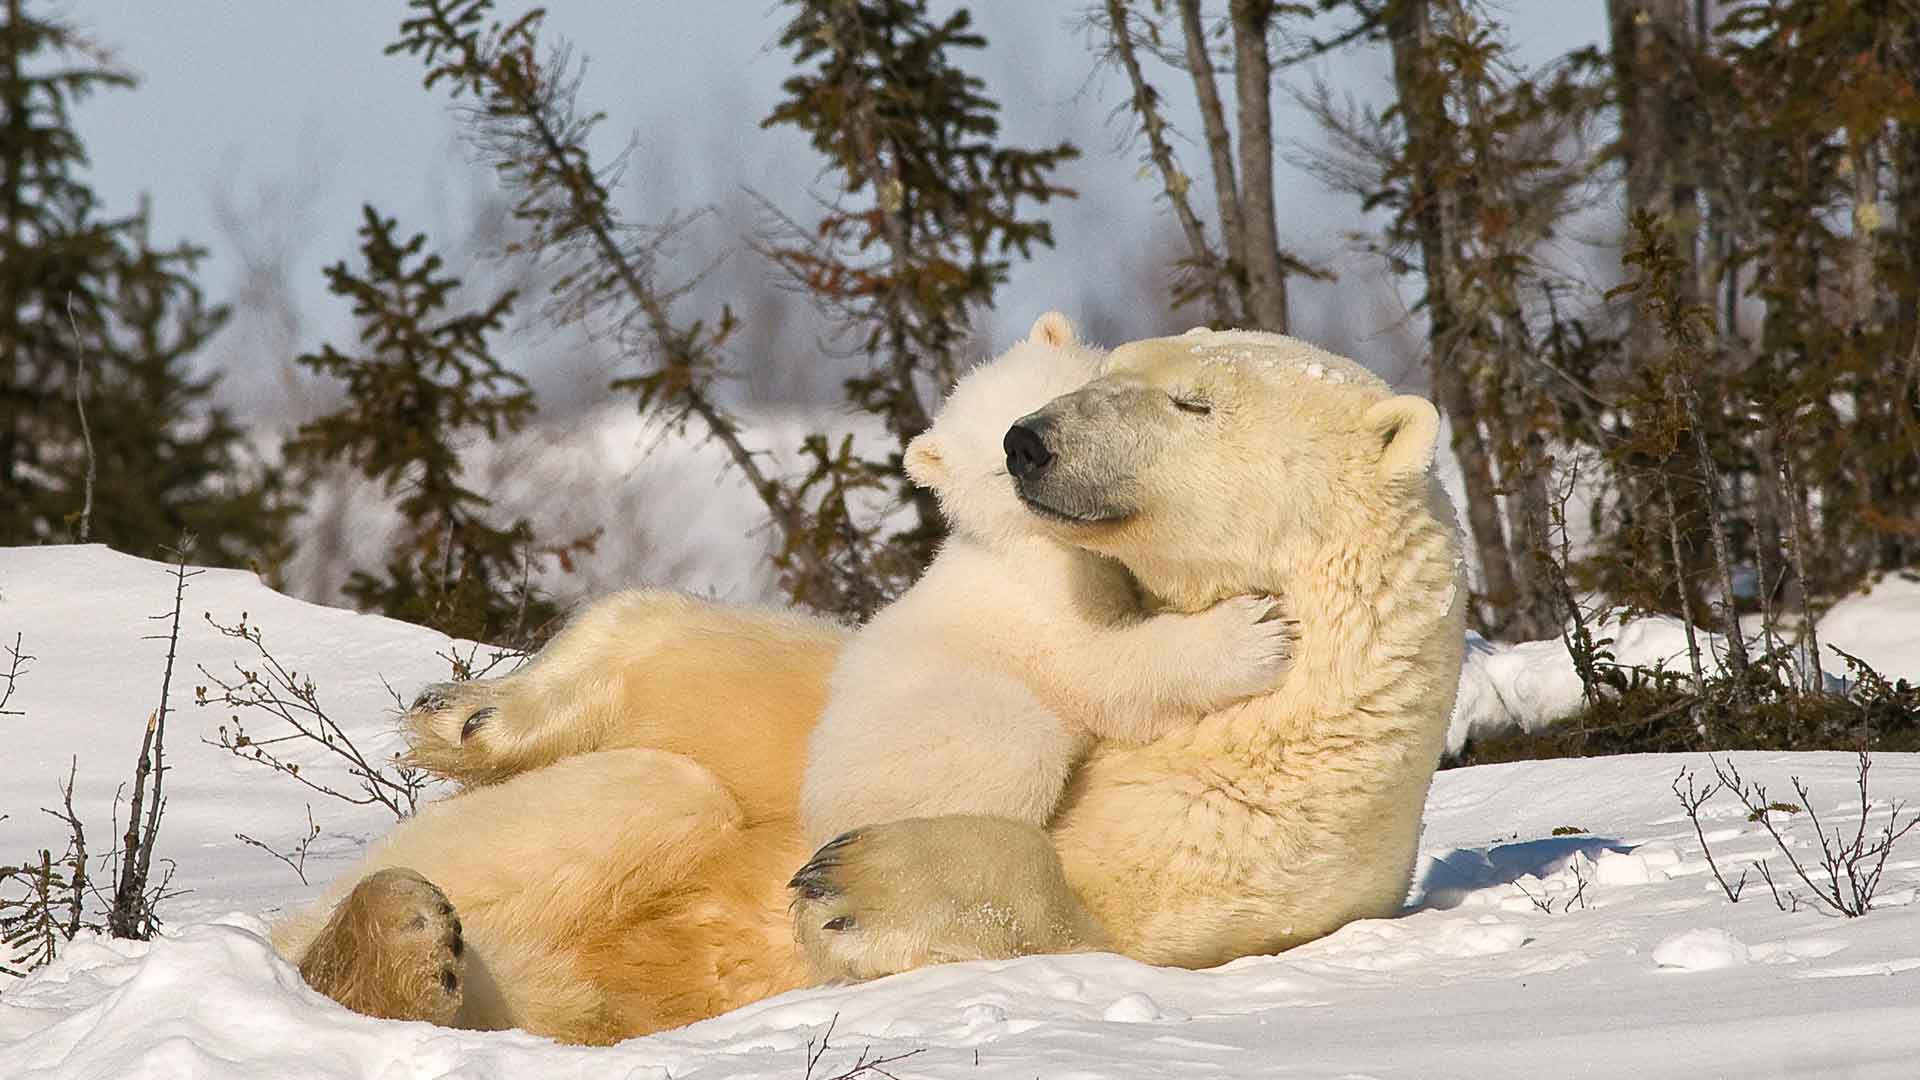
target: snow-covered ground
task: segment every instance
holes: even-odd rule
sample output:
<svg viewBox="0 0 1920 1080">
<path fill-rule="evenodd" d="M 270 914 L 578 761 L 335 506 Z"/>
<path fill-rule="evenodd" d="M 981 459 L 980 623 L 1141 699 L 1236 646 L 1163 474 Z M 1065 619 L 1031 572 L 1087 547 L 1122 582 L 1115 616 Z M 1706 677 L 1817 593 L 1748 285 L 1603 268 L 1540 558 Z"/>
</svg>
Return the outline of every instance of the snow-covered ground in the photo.
<svg viewBox="0 0 1920 1080">
<path fill-rule="evenodd" d="M 355 1016 L 310 992 L 264 943 L 262 919 L 308 898 L 390 822 L 390 815 L 309 796 L 292 781 L 205 744 L 231 711 L 191 704 L 202 672 L 255 661 L 203 621 L 248 619 L 282 663 L 314 677 L 324 704 L 364 749 L 391 753 L 392 694 L 446 674 L 445 638 L 388 620 L 313 606 L 273 594 L 244 573 L 211 571 L 189 585 L 169 744 L 168 809 L 159 852 L 179 865 L 163 937 L 149 945 L 86 937 L 29 979 L 0 987 L 0 1077 L 467 1077 L 802 1078 L 809 1044 L 833 1025 L 832 1043 L 811 1074 L 824 1080 L 868 1057 L 914 1054 L 885 1067 L 897 1077 L 1559 1077 L 1914 1077 L 1920 1063 L 1920 831 L 1889 860 L 1877 908 L 1862 919 L 1777 910 L 1757 883 L 1734 905 L 1725 900 L 1668 785 L 1681 765 L 1706 769 L 1704 757 L 1648 756 L 1492 766 L 1441 773 L 1429 803 L 1419 882 L 1405 916 L 1361 923 L 1291 952 L 1198 972 L 1152 968 L 1111 956 L 1044 957 L 933 968 L 869 984 L 791 993 L 688 1028 L 604 1049 L 563 1048 L 519 1033 L 464 1033 Z M 148 617 L 171 606 L 167 568 L 95 548 L 0 549 L 0 637 L 35 656 L 0 723 L 0 863 L 65 844 L 59 824 L 37 810 L 60 802 L 56 782 L 78 758 L 75 804 L 97 852 L 109 846 L 115 788 L 127 778 L 158 689 L 165 647 Z M 1830 615 L 1821 629 L 1893 674 L 1915 674 L 1920 588 L 1898 579 Z M 1832 754 L 1740 754 L 1737 763 L 1781 798 L 1797 775 L 1830 826 L 1857 822 L 1852 757 Z M 1521 685 L 1553 686 L 1551 648 L 1480 649 L 1481 691 L 1504 703 L 1550 699 Z M 1704 811 L 1706 836 L 1723 870 L 1771 853 L 1764 830 L 1724 795 Z M 1885 753 L 1872 769 L 1875 799 L 1920 799 L 1920 758 Z M 306 861 L 310 886 L 234 832 L 287 848 L 305 832 L 307 804 L 324 832 Z M 338 781 L 333 763 L 305 754 L 302 771 Z M 1779 824 L 1808 843 L 1803 814 Z M 261 736 L 265 719 L 242 717 Z"/>
<path fill-rule="evenodd" d="M 1489 735 L 1518 728 L 1532 732 L 1574 715 L 1583 706 L 1582 687 L 1566 644 L 1560 639 L 1511 644 L 1492 642 L 1470 632 L 1458 703 L 1448 737 L 1449 752 L 1457 754 L 1471 735 Z M 1920 576 L 1892 575 L 1838 604 L 1815 624 L 1827 685 L 1840 688 L 1847 670 L 1842 652 L 1860 658 L 1885 678 L 1920 681 Z M 1689 670 L 1687 636 L 1681 621 L 1663 616 L 1642 618 L 1623 624 L 1613 617 L 1600 620 L 1588 628 L 1597 640 L 1606 640 L 1614 663 L 1625 666 L 1683 672 Z M 1696 630 L 1708 671 L 1718 670 L 1724 638 Z"/>
</svg>

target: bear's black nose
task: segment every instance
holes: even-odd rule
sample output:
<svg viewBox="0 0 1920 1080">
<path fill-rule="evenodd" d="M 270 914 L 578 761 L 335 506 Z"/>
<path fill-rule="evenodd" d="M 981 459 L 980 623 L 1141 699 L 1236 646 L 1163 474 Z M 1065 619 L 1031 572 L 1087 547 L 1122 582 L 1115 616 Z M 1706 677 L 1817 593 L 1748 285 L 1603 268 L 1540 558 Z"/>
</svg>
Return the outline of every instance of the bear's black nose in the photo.
<svg viewBox="0 0 1920 1080">
<path fill-rule="evenodd" d="M 1010 427 L 1003 441 L 1008 471 L 1017 480 L 1032 479 L 1045 470 L 1055 458 L 1047 447 L 1042 435 L 1045 424 L 1044 420 L 1029 418 L 1016 423 Z"/>
</svg>

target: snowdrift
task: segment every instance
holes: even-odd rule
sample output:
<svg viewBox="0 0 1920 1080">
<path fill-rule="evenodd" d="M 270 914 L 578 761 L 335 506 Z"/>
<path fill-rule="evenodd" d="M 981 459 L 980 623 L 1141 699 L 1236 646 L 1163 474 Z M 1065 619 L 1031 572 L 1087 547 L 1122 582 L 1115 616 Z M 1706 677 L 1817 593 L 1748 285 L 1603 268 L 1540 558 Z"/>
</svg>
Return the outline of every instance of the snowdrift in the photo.
<svg viewBox="0 0 1920 1080">
<path fill-rule="evenodd" d="M 168 809 L 159 852 L 179 865 L 164 934 L 151 944 L 85 937 L 31 977 L 0 987 L 0 1072 L 10 1078 L 205 1077 L 802 1077 L 809 1047 L 833 1030 L 814 1077 L 836 1076 L 866 1059 L 912 1054 L 885 1067 L 900 1078 L 1249 1076 L 1912 1076 L 1920 1035 L 1920 832 L 1894 852 L 1874 911 L 1859 919 L 1777 909 L 1757 882 L 1733 905 L 1710 874 L 1699 839 L 1668 787 L 1679 766 L 1707 769 L 1705 758 L 1656 756 L 1515 764 L 1442 772 L 1430 796 L 1418 883 L 1402 918 L 1356 923 L 1310 946 L 1200 972 L 1152 968 L 1106 954 L 950 965 L 862 985 L 791 993 L 687 1028 L 605 1049 L 563 1048 L 523 1034 L 461 1032 L 359 1017 L 310 992 L 264 941 L 264 918 L 309 898 L 391 822 L 390 814 L 325 800 L 205 742 L 229 716 L 191 703 L 200 671 L 249 661 L 248 648 L 206 625 L 246 616 L 285 665 L 312 674 L 326 704 L 365 750 L 392 752 L 392 693 L 446 675 L 448 640 L 406 624 L 301 603 L 269 592 L 246 573 L 210 571 L 189 585 L 169 744 Z M 58 802 L 57 780 L 77 756 L 75 806 L 104 850 L 117 786 L 128 774 L 157 691 L 166 642 L 153 639 L 173 584 L 164 566 L 93 548 L 0 549 L 0 637 L 36 656 L 0 723 L 0 861 L 65 844 L 57 823 L 36 810 Z M 1542 716 L 1556 699 L 1554 642 L 1514 647 L 1476 646 L 1462 715 Z M 1827 619 L 1836 643 L 1900 674 L 1920 633 L 1920 589 L 1894 581 Z M 1806 780 L 1824 822 L 1852 831 L 1859 811 L 1848 754 L 1740 754 L 1740 768 L 1785 793 L 1790 774 Z M 1703 812 L 1705 838 L 1728 874 L 1774 851 L 1760 824 L 1724 796 Z M 1884 820 L 1884 799 L 1920 797 L 1920 759 L 1877 756 L 1870 830 Z M 310 885 L 234 833 L 285 846 L 305 832 L 307 804 L 324 831 L 305 864 Z M 1812 839 L 1799 818 L 1778 822 L 1804 858 Z M 1642 634 L 1649 655 L 1668 645 L 1651 628 Z M 326 776 L 333 764 L 312 754 L 304 766 Z"/>
</svg>

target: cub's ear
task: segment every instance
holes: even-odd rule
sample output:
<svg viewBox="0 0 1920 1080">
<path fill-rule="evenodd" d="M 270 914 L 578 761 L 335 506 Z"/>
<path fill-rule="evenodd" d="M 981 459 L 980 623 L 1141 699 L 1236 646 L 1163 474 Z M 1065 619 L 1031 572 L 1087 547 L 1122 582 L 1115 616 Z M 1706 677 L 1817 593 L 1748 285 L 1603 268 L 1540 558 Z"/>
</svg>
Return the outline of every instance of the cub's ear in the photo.
<svg viewBox="0 0 1920 1080">
<path fill-rule="evenodd" d="M 933 432 L 925 432 L 910 441 L 903 458 L 904 470 L 911 481 L 921 488 L 936 489 L 951 475 L 941 446 Z"/>
<path fill-rule="evenodd" d="M 1057 311 L 1048 311 L 1039 317 L 1033 325 L 1028 336 L 1029 343 L 1056 347 L 1065 347 L 1077 344 L 1075 328 L 1067 316 Z"/>
<path fill-rule="evenodd" d="M 1400 395 L 1379 402 L 1368 409 L 1363 418 L 1363 429 L 1376 438 L 1380 453 L 1379 466 L 1382 475 L 1391 478 L 1403 478 L 1424 475 L 1432 466 L 1439 430 L 1439 416 L 1434 406 L 1425 398 L 1415 395 Z"/>
</svg>

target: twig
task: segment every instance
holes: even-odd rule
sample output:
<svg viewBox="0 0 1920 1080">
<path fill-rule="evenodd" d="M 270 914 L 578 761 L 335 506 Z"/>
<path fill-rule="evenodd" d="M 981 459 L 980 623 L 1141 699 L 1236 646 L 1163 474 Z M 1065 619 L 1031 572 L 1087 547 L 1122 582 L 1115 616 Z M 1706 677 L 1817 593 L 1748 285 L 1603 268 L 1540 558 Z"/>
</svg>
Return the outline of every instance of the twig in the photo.
<svg viewBox="0 0 1920 1080">
<path fill-rule="evenodd" d="M 304 872 L 304 864 L 310 845 L 321 833 L 320 827 L 314 824 L 310 804 L 305 808 L 309 828 L 295 846 L 291 857 L 246 834 L 237 832 L 233 834 L 235 838 L 250 846 L 260 849 L 282 862 L 295 872 L 303 885 L 310 884 Z"/>
<path fill-rule="evenodd" d="M 77 769 L 77 756 L 70 758 L 69 776 L 62 785 L 63 809 L 57 812 L 43 808 L 44 812 L 67 824 L 69 839 L 69 855 L 65 861 L 69 867 L 68 883 L 70 890 L 68 909 L 69 916 L 64 935 L 70 940 L 83 928 L 84 895 L 89 883 L 87 868 L 87 850 L 84 828 L 73 807 L 73 794 Z"/>
<path fill-rule="evenodd" d="M 8 710 L 6 706 L 17 689 L 17 679 L 28 672 L 27 664 L 36 658 L 21 651 L 22 635 L 17 632 L 14 644 L 6 649 L 10 656 L 8 669 L 4 676 L 4 689 L 0 691 L 0 715 L 25 715 L 19 710 Z"/>
<path fill-rule="evenodd" d="M 1768 887 L 1771 896 L 1778 909 L 1784 912 L 1797 911 L 1798 899 L 1790 890 L 1786 895 L 1784 899 L 1771 873 L 1769 865 L 1764 858 L 1753 864 Z M 1789 901 L 1793 903 L 1789 908 Z"/>
<path fill-rule="evenodd" d="M 886 1067 L 923 1053 L 923 1049 L 916 1049 L 898 1054 L 869 1059 L 867 1055 L 872 1047 L 862 1049 L 853 1066 L 831 1076 L 821 1077 L 820 1080 L 854 1080 L 859 1077 L 873 1075 L 895 1080 L 899 1079 Z M 829 1040 L 838 1018 L 837 1012 L 829 1021 L 825 1030 L 816 1041 L 810 1038 L 805 1049 L 806 1065 L 802 1080 L 815 1080 L 815 1071 L 829 1047 Z"/>
<path fill-rule="evenodd" d="M 83 503 L 78 526 L 78 541 L 83 544 L 88 542 L 96 476 L 95 454 L 85 407 L 85 353 L 73 309 L 73 293 L 68 291 L 66 309 L 74 338 L 75 354 L 75 402 L 84 442 L 86 466 Z"/>
<path fill-rule="evenodd" d="M 1731 902 L 1737 903 L 1744 888 L 1746 873 L 1744 869 L 1737 883 L 1729 885 L 1717 865 L 1699 818 L 1699 809 L 1719 791 L 1725 781 L 1709 784 L 1703 789 L 1696 790 L 1691 768 L 1682 767 L 1672 782 L 1672 790 L 1683 806 L 1695 830 L 1711 872 Z M 1684 778 L 1687 790 L 1682 792 L 1679 785 Z"/>
<path fill-rule="evenodd" d="M 1551 899 L 1543 895 L 1537 896 L 1529 890 L 1517 880 L 1510 883 L 1527 898 L 1537 910 L 1549 915 L 1553 913 Z"/>
<path fill-rule="evenodd" d="M 220 692 L 216 696 L 205 686 L 196 687 L 196 701 L 203 706 L 215 704 L 262 711 L 292 729 L 290 733 L 258 740 L 248 733 L 237 713 L 218 728 L 218 738 L 204 742 L 288 776 L 317 793 L 358 806 L 382 805 L 399 820 L 414 814 L 426 783 L 426 775 L 404 764 L 397 756 L 376 765 L 321 705 L 318 688 L 310 677 L 288 669 L 264 647 L 261 629 L 248 624 L 245 612 L 237 625 L 222 625 L 207 615 L 207 623 L 224 636 L 245 641 L 254 648 L 260 666 L 256 669 L 233 663 L 238 679 L 221 678 L 202 666 L 200 670 Z M 312 778 L 298 763 L 282 757 L 276 748 L 284 743 L 314 743 L 345 763 L 359 790 L 349 792 Z"/>
<path fill-rule="evenodd" d="M 1569 867 L 1576 884 L 1575 892 L 1563 903 L 1562 914 L 1571 911 L 1576 904 L 1584 911 L 1587 907 L 1585 893 L 1589 883 L 1584 871 L 1581 855 L 1577 854 L 1570 860 Z"/>
</svg>

